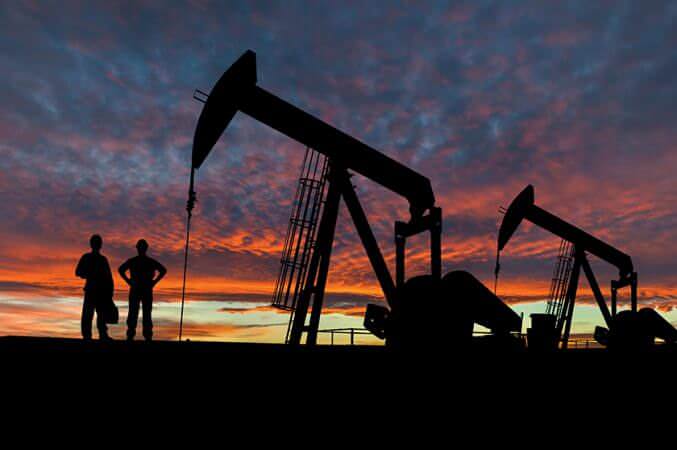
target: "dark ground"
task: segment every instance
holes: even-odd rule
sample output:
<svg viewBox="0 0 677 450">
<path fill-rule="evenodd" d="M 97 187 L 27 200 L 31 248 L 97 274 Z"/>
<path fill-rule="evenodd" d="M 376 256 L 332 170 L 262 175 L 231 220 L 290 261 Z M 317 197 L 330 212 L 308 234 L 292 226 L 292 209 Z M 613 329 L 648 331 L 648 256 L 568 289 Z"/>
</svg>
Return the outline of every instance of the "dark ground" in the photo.
<svg viewBox="0 0 677 450">
<path fill-rule="evenodd" d="M 281 344 L 155 341 L 150 343 L 135 341 L 131 343 L 123 341 L 102 342 L 73 339 L 0 336 L 0 355 L 6 375 L 17 374 L 34 369 L 45 370 L 54 366 L 63 375 L 85 373 L 96 368 L 106 368 L 98 372 L 100 376 L 143 372 L 159 377 L 172 373 L 207 378 L 213 376 L 252 379 L 262 377 L 285 385 L 300 376 L 311 381 L 346 376 L 357 379 L 364 374 L 393 378 L 397 373 L 429 378 L 493 376 L 502 379 L 540 379 L 577 378 L 589 373 L 590 378 L 622 378 L 624 373 L 642 377 L 656 374 L 676 376 L 677 348 L 659 347 L 655 350 L 639 353 L 616 353 L 601 349 L 574 349 L 549 353 L 539 353 L 522 350 L 493 350 L 484 346 L 463 350 L 451 348 L 425 348 L 402 354 L 380 346 L 339 346 L 293 347 Z"/>
<path fill-rule="evenodd" d="M 391 428 L 377 428 L 374 419 L 438 426 L 436 433 L 446 434 L 445 427 L 467 422 L 480 427 L 511 422 L 527 430 L 539 421 L 562 423 L 572 420 L 584 423 L 642 418 L 674 418 L 677 351 L 671 349 L 635 354 L 610 353 L 604 350 L 575 350 L 546 354 L 512 351 L 424 349 L 411 354 L 396 354 L 382 347 L 343 346 L 307 348 L 293 348 L 285 345 L 193 342 L 85 342 L 74 339 L 2 337 L 0 341 L 0 385 L 3 391 L 2 404 L 6 411 L 22 411 L 13 418 L 40 416 L 47 420 L 73 417 L 64 411 L 74 407 L 79 414 L 99 422 L 103 416 L 110 424 L 152 417 L 166 422 L 164 435 L 191 420 L 192 430 L 225 426 L 221 419 L 235 415 L 241 421 L 287 428 L 313 422 L 332 427 L 359 426 L 373 434 Z"/>
</svg>

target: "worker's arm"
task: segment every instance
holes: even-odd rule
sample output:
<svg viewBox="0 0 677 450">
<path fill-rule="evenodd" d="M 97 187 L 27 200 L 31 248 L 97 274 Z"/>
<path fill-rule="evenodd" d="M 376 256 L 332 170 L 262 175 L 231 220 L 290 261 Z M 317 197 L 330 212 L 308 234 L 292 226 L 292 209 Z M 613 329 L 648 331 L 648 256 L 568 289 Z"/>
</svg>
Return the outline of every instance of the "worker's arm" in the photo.
<svg viewBox="0 0 677 450">
<path fill-rule="evenodd" d="M 166 275 L 167 271 L 167 269 L 162 264 L 157 261 L 153 260 L 156 266 L 155 268 L 158 273 L 157 277 L 153 280 L 153 286 L 154 286 Z"/>
<path fill-rule="evenodd" d="M 80 278 L 86 279 L 88 274 L 86 269 L 87 269 L 88 264 L 87 263 L 87 254 L 84 254 L 80 259 L 76 267 L 75 275 Z"/>
<path fill-rule="evenodd" d="M 114 282 L 111 269 L 107 258 L 104 257 L 105 266 L 104 270 L 105 270 L 106 279 L 105 282 L 106 286 L 105 288 L 107 293 L 111 298 L 113 297 L 114 289 Z"/>
<path fill-rule="evenodd" d="M 118 271 L 121 277 L 128 285 L 132 286 L 131 279 L 127 276 L 127 272 L 129 269 L 129 260 L 124 263 L 118 268 Z"/>
</svg>

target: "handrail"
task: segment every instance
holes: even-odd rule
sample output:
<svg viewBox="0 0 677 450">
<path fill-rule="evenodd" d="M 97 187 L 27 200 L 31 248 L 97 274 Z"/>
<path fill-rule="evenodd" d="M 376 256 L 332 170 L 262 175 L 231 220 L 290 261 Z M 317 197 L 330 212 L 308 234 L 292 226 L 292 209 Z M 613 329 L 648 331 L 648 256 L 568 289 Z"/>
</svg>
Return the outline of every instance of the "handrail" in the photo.
<svg viewBox="0 0 677 450">
<path fill-rule="evenodd" d="M 329 345 L 334 345 L 334 334 L 350 334 L 350 345 L 355 345 L 354 342 L 355 335 L 371 335 L 372 333 L 367 330 L 363 328 L 354 328 L 338 328 L 330 329 L 318 330 L 318 333 L 329 333 L 331 337 L 331 344 Z"/>
</svg>

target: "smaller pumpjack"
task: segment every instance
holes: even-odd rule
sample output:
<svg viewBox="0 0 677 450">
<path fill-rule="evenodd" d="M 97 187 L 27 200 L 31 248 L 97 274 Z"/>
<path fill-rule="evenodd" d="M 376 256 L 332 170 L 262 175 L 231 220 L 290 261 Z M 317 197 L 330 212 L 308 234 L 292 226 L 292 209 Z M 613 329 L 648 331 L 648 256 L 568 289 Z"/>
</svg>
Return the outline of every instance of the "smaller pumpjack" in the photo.
<svg viewBox="0 0 677 450">
<path fill-rule="evenodd" d="M 316 240 L 306 277 L 305 287 L 296 306 L 289 341 L 293 345 L 299 345 L 305 332 L 307 345 L 314 345 L 316 341 L 340 199 L 345 202 L 389 307 L 368 304 L 365 316 L 365 327 L 378 337 L 386 339 L 386 345 L 398 347 L 416 347 L 470 342 L 475 322 L 491 330 L 494 336 L 502 338 L 521 328 L 521 318 L 472 275 L 462 271 L 453 271 L 441 277 L 441 246 L 442 212 L 436 205 L 432 188 L 427 178 L 378 151 L 276 96 L 257 85 L 255 52 L 247 51 L 223 74 L 206 99 L 194 135 L 188 209 L 189 215 L 195 200 L 194 176 L 237 112 L 242 112 L 314 150 L 323 154 L 329 159 L 328 189 Z M 396 282 L 392 278 L 351 181 L 350 169 L 408 200 L 411 218 L 408 222 L 395 222 Z M 430 254 L 431 274 L 415 277 L 405 281 L 405 245 L 407 238 L 426 231 L 430 233 Z M 310 321 L 305 322 L 310 309 Z"/>
<path fill-rule="evenodd" d="M 566 348 L 570 332 L 577 289 L 581 268 L 584 272 L 607 327 L 596 327 L 594 336 L 598 342 L 611 348 L 645 347 L 653 345 L 656 337 L 670 343 L 677 341 L 677 332 L 673 326 L 652 309 L 648 308 L 637 310 L 637 276 L 630 256 L 543 209 L 536 205 L 533 185 L 528 185 L 512 202 L 505 214 L 499 230 L 498 241 L 498 252 L 502 251 L 520 224 L 525 219 L 571 243 L 574 247 L 574 261 L 564 302 L 561 318 L 547 317 L 543 314 L 532 314 L 532 324 L 537 340 L 555 337 L 551 341 L 554 345 L 561 339 L 563 349 Z M 592 254 L 618 268 L 620 278 L 611 281 L 611 312 L 608 307 L 587 258 L 586 253 Z M 617 312 L 617 290 L 630 286 L 630 310 Z"/>
</svg>

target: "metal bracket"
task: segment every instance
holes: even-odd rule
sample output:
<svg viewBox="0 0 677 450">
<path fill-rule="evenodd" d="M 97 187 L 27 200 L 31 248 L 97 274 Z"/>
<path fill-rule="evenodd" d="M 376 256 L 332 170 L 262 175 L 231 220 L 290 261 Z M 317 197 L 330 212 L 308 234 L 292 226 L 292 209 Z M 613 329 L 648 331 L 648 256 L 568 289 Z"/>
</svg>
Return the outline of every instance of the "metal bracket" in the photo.
<svg viewBox="0 0 677 450">
<path fill-rule="evenodd" d="M 436 278 L 441 278 L 441 247 L 442 215 L 441 208 L 437 207 L 432 207 L 428 215 L 413 219 L 409 222 L 403 222 L 399 221 L 395 223 L 396 265 L 396 285 L 399 289 L 404 283 L 405 279 L 405 247 L 407 238 L 425 231 L 430 231 L 430 244 L 431 274 Z"/>
<path fill-rule="evenodd" d="M 209 98 L 209 94 L 206 93 L 199 89 L 195 89 L 194 93 L 193 94 L 193 99 L 198 101 L 202 103 L 206 103 L 208 98 Z"/>
</svg>

